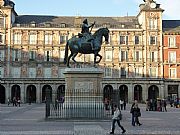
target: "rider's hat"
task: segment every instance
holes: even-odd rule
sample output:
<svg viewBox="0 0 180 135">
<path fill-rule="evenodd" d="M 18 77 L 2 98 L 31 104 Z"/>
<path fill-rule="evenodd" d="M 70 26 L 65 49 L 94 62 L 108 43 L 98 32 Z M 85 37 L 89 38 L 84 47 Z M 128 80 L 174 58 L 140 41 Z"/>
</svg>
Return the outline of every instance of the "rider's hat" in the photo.
<svg viewBox="0 0 180 135">
<path fill-rule="evenodd" d="M 88 22 L 86 18 L 83 22 L 83 23 L 87 24 Z"/>
</svg>

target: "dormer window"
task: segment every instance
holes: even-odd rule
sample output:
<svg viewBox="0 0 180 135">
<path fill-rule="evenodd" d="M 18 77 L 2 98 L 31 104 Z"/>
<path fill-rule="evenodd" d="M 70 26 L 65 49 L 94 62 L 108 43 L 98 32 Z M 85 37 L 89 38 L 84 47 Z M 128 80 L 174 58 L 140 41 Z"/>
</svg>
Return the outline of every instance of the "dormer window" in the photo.
<svg viewBox="0 0 180 135">
<path fill-rule="evenodd" d="M 31 26 L 34 27 L 37 25 L 35 23 L 31 23 Z"/>
<path fill-rule="evenodd" d="M 45 23 L 46 28 L 47 27 L 50 27 L 52 25 L 49 23 Z"/>
<path fill-rule="evenodd" d="M 60 26 L 61 28 L 65 28 L 66 26 L 66 24 L 65 23 L 61 23 Z"/>
</svg>

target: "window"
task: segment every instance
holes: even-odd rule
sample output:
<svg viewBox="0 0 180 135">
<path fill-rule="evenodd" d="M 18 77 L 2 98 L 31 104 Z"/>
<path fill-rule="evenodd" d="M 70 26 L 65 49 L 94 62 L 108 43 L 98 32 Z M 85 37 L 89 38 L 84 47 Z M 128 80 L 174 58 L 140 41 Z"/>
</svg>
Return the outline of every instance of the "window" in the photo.
<svg viewBox="0 0 180 135">
<path fill-rule="evenodd" d="M 4 50 L 0 50 L 0 61 L 4 61 Z"/>
<path fill-rule="evenodd" d="M 110 50 L 111 51 L 106 51 L 105 54 L 105 61 L 112 61 L 112 51 Z"/>
<path fill-rule="evenodd" d="M 150 52 L 150 61 L 153 62 L 157 62 L 157 57 L 158 59 L 157 53 L 159 52 Z"/>
<path fill-rule="evenodd" d="M 29 60 L 35 60 L 35 58 L 36 52 L 34 51 L 30 51 L 29 54 Z"/>
<path fill-rule="evenodd" d="M 157 29 L 157 19 L 151 18 L 149 21 L 149 28 L 152 29 Z"/>
<path fill-rule="evenodd" d="M 3 40 L 3 35 L 0 34 L 0 42 L 1 44 L 4 43 Z"/>
<path fill-rule="evenodd" d="M 142 77 L 143 68 L 141 67 L 135 67 L 135 77 Z"/>
<path fill-rule="evenodd" d="M 176 78 L 176 68 L 170 68 L 169 71 L 169 78 Z"/>
<path fill-rule="evenodd" d="M 65 43 L 68 39 L 68 36 L 62 35 L 60 35 L 60 44 L 61 44 Z"/>
<path fill-rule="evenodd" d="M 151 57 L 151 62 L 154 62 L 155 60 L 154 52 L 151 52 L 151 56 L 150 59 Z"/>
<path fill-rule="evenodd" d="M 30 34 L 30 38 L 29 36 L 30 40 L 29 41 L 30 43 L 31 44 L 36 44 L 37 42 L 37 35 L 35 34 Z"/>
<path fill-rule="evenodd" d="M 125 68 L 121 67 L 121 78 L 126 78 L 126 72 Z"/>
<path fill-rule="evenodd" d="M 120 61 L 123 62 L 128 60 L 127 57 L 128 59 L 128 55 L 127 51 L 121 51 L 120 56 Z"/>
<path fill-rule="evenodd" d="M 29 78 L 36 78 L 36 68 L 29 68 Z"/>
<path fill-rule="evenodd" d="M 65 23 L 61 23 L 60 26 L 60 28 L 65 28 L 66 26 L 66 24 Z"/>
<path fill-rule="evenodd" d="M 157 67 L 150 67 L 149 70 L 149 76 L 152 77 L 157 77 Z"/>
<path fill-rule="evenodd" d="M 60 51 L 60 61 L 64 61 L 65 54 L 65 50 L 63 49 L 61 50 Z"/>
<path fill-rule="evenodd" d="M 4 18 L 0 18 L 0 28 L 4 28 Z"/>
<path fill-rule="evenodd" d="M 171 47 L 176 47 L 176 38 L 174 37 L 168 37 L 168 46 Z"/>
<path fill-rule="evenodd" d="M 176 61 L 176 52 L 169 52 L 169 62 L 171 63 L 175 63 Z"/>
<path fill-rule="evenodd" d="M 150 45 L 155 45 L 157 40 L 157 37 L 155 36 L 150 36 Z"/>
<path fill-rule="evenodd" d="M 138 62 L 140 61 L 140 53 L 141 52 L 137 51 L 135 53 L 135 61 Z"/>
<path fill-rule="evenodd" d="M 20 50 L 13 50 L 13 54 L 12 57 L 13 61 L 19 61 L 21 57 L 21 53 Z"/>
<path fill-rule="evenodd" d="M 105 70 L 105 77 L 112 77 L 112 71 L 111 67 L 106 67 Z"/>
<path fill-rule="evenodd" d="M 127 44 L 128 44 L 128 36 L 120 36 L 120 44 L 124 45 Z"/>
<path fill-rule="evenodd" d="M 139 44 L 139 36 L 135 36 L 135 45 Z"/>
<path fill-rule="evenodd" d="M 45 58 L 44 56 L 45 60 L 46 61 L 51 61 L 51 51 L 45 51 Z"/>
<path fill-rule="evenodd" d="M 50 34 L 46 34 L 45 37 L 45 44 L 52 44 L 52 35 Z"/>
<path fill-rule="evenodd" d="M 14 44 L 21 44 L 21 36 L 23 36 L 19 33 L 15 33 L 14 36 Z"/>
</svg>

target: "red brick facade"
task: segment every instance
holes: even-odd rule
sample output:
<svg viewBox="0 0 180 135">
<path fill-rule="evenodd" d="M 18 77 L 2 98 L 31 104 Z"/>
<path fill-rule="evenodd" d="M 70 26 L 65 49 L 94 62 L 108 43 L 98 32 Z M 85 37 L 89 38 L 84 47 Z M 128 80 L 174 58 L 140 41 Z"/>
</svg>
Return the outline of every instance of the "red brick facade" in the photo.
<svg viewBox="0 0 180 135">
<path fill-rule="evenodd" d="M 163 54 L 164 60 L 164 78 L 167 79 L 176 79 L 180 78 L 180 33 L 176 34 L 178 33 L 165 33 L 163 37 L 164 50 Z M 168 38 L 172 38 L 176 39 L 174 41 L 174 46 L 169 47 L 170 43 L 169 44 L 170 40 L 170 39 Z M 175 76 L 171 75 L 170 71 L 171 69 L 175 69 L 176 76 L 175 74 Z M 173 58 L 169 55 L 174 54 L 175 54 Z M 171 58 L 174 59 L 175 60 L 171 60 Z"/>
</svg>

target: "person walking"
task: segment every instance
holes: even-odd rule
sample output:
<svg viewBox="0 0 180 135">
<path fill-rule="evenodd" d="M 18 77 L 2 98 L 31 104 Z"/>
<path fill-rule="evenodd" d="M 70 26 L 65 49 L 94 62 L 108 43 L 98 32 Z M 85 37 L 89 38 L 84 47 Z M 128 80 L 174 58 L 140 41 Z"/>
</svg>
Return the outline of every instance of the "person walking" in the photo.
<svg viewBox="0 0 180 135">
<path fill-rule="evenodd" d="M 116 121 L 118 125 L 122 130 L 122 134 L 126 132 L 126 131 L 122 125 L 120 123 L 120 119 L 122 119 L 118 116 L 121 116 L 122 117 L 121 113 L 118 107 L 116 106 L 118 105 L 114 105 L 114 109 L 113 107 L 114 111 L 114 114 L 112 118 L 112 126 L 110 134 L 114 134 L 115 126 Z"/>
<path fill-rule="evenodd" d="M 20 98 L 18 98 L 17 103 L 20 108 L 21 101 Z"/>
<path fill-rule="evenodd" d="M 139 117 L 141 116 L 140 107 L 139 109 L 138 104 L 134 104 L 134 106 L 132 108 L 132 114 L 134 121 L 133 119 L 132 125 L 135 126 L 135 124 L 139 125 L 139 126 L 143 125 L 139 122 Z"/>
<path fill-rule="evenodd" d="M 8 107 L 10 104 L 10 98 L 7 99 Z"/>
<path fill-rule="evenodd" d="M 124 104 L 123 100 L 118 101 L 120 102 L 120 105 L 122 111 L 123 109 L 123 104 Z"/>
</svg>

